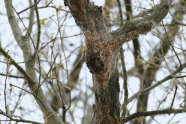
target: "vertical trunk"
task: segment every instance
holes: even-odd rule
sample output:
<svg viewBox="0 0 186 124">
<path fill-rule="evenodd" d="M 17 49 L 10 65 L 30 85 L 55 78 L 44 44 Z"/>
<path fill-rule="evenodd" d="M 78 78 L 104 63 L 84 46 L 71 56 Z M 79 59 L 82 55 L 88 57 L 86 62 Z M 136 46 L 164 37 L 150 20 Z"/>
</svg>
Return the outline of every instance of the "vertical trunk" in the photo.
<svg viewBox="0 0 186 124">
<path fill-rule="evenodd" d="M 120 115 L 119 92 L 119 76 L 117 68 L 115 67 L 111 75 L 109 80 L 100 80 L 100 78 L 95 76 L 93 76 L 94 83 L 95 99 L 94 115 L 93 117 L 92 124 L 120 124 Z"/>
</svg>

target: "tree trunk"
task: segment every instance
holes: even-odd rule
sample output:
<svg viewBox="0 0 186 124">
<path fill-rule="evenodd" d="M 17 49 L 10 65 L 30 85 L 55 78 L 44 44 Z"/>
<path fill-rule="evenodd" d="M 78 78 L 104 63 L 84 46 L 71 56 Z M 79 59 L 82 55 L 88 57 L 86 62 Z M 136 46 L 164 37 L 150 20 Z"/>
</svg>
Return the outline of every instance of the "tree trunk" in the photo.
<svg viewBox="0 0 186 124">
<path fill-rule="evenodd" d="M 158 24 L 167 14 L 169 9 L 169 4 L 168 0 L 166 0 L 161 4 L 154 9 L 151 14 L 146 16 L 142 19 L 130 21 L 127 22 L 121 27 L 117 30 L 113 32 L 109 32 L 106 27 L 103 20 L 102 13 L 102 7 L 99 7 L 88 1 L 90 0 L 65 0 L 65 5 L 69 7 L 71 13 L 75 20 L 76 24 L 80 27 L 83 32 L 86 39 L 86 63 L 89 69 L 92 74 L 93 80 L 93 86 L 95 94 L 95 98 L 94 115 L 92 120 L 92 124 L 121 124 L 120 120 L 119 91 L 120 91 L 119 86 L 119 77 L 118 73 L 117 68 L 119 49 L 121 48 L 122 44 L 133 39 L 138 37 L 140 34 L 144 34 L 150 31 L 154 26 L 154 24 Z"/>
<path fill-rule="evenodd" d="M 117 68 L 114 69 L 112 73 L 109 80 L 103 81 L 100 80 L 100 78 L 96 78 L 96 76 L 93 77 L 94 81 L 95 99 L 95 103 L 94 114 L 92 123 L 95 124 L 106 124 L 104 123 L 113 124 L 120 124 L 120 112 L 119 95 L 119 77 L 118 73 Z"/>
</svg>

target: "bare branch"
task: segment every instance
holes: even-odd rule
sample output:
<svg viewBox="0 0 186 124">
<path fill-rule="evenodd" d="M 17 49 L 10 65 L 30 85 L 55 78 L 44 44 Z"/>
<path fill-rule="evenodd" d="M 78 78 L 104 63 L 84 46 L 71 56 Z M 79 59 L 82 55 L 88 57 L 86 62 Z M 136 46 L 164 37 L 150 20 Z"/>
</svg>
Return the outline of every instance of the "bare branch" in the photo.
<svg viewBox="0 0 186 124">
<path fill-rule="evenodd" d="M 5 52 L 0 46 L 0 52 L 9 62 L 9 63 L 14 65 L 24 76 L 29 83 L 34 84 L 35 83 L 30 76 L 26 73 L 24 69 L 20 66 L 9 56 L 7 52 Z"/>
<path fill-rule="evenodd" d="M 186 112 L 186 109 L 165 109 L 161 110 L 153 111 L 139 112 L 135 113 L 121 120 L 125 123 L 133 119 L 144 116 L 146 117 L 147 116 L 161 115 L 164 114 L 171 114 L 182 113 Z"/>
<path fill-rule="evenodd" d="M 47 119 L 52 122 L 54 122 L 54 121 L 58 124 L 62 124 L 62 123 L 59 119 L 58 121 L 58 117 L 54 114 L 52 110 L 48 104 L 43 94 L 42 90 L 37 91 L 35 90 L 37 87 L 38 86 L 34 84 L 38 84 L 24 71 L 24 69 L 15 62 L 0 46 L 0 53 L 2 53 L 5 58 L 11 63 L 9 64 L 13 64 L 24 76 L 28 82 L 28 84 L 32 86 L 31 88 L 34 88 L 30 90 L 34 93 L 32 93 L 41 109 L 43 113 L 43 115 L 44 113 L 46 117 L 48 117 Z M 37 97 L 36 95 L 35 97 L 36 93 L 38 93 Z"/>
<path fill-rule="evenodd" d="M 175 77 L 175 75 L 185 68 L 186 67 L 186 63 L 185 63 L 181 65 L 180 65 L 174 72 L 167 76 L 163 79 L 159 81 L 155 84 L 145 89 L 134 94 L 134 95 L 129 98 L 128 102 L 130 102 L 139 95 L 142 94 L 144 94 L 148 92 L 156 87 L 160 85 L 166 81 Z"/>
<path fill-rule="evenodd" d="M 120 42 L 126 42 L 138 37 L 141 34 L 145 34 L 149 32 L 152 28 L 163 20 L 167 14 L 169 10 L 170 6 L 169 0 L 165 0 L 158 5 L 154 8 L 153 8 L 152 12 L 149 13 L 149 15 L 147 15 L 144 17 L 140 19 L 136 20 L 127 21 L 124 25 L 117 30 L 111 33 L 114 38 L 116 38 L 120 39 Z"/>
<path fill-rule="evenodd" d="M 177 87 L 176 85 L 175 90 L 172 102 L 170 108 L 171 110 L 172 108 L 175 100 L 176 92 L 177 94 L 178 85 Z"/>
<path fill-rule="evenodd" d="M 42 124 L 42 123 L 29 120 L 21 119 L 23 118 L 19 117 L 20 119 L 15 118 L 11 115 L 6 114 L 6 113 L 1 110 L 0 111 L 0 115 L 2 115 L 10 119 L 11 120 L 0 120 L 1 121 L 13 121 L 18 122 L 29 123 L 38 124 Z"/>
<path fill-rule="evenodd" d="M 22 37 L 22 33 L 20 28 L 18 24 L 18 22 L 14 14 L 14 12 L 12 8 L 12 0 L 5 0 L 5 2 L 6 10 L 9 22 L 12 29 L 12 31 L 17 42 L 19 46 L 23 49 L 23 48 L 22 39 L 23 41 Z"/>
<path fill-rule="evenodd" d="M 37 3 L 36 3 L 33 5 L 32 5 L 25 9 L 17 13 L 20 14 L 28 10 L 29 9 L 31 9 L 38 4 L 40 4 L 38 3 L 42 0 L 38 0 Z"/>
<path fill-rule="evenodd" d="M 32 8 L 31 7 L 29 17 L 29 21 L 28 30 L 26 31 L 28 31 L 26 35 L 26 36 L 30 37 L 29 36 L 32 31 L 33 26 L 34 22 L 34 9 Z M 32 6 L 33 4 L 32 0 L 29 0 L 29 5 Z"/>
<path fill-rule="evenodd" d="M 35 4 L 35 8 L 37 21 L 37 26 L 38 30 L 37 35 L 37 42 L 35 51 L 34 55 L 35 57 L 37 53 L 39 48 L 40 40 L 41 31 L 40 18 L 38 10 L 37 4 L 39 1 L 37 3 L 37 0 L 34 0 Z"/>
<path fill-rule="evenodd" d="M 18 22 L 14 14 L 12 3 L 12 0 L 4 0 L 8 17 L 9 22 L 15 38 L 23 53 L 24 60 L 26 69 L 26 72 L 1 48 L 0 47 L 0 52 L 7 58 L 11 60 L 11 62 L 24 76 L 28 82 L 29 87 L 32 93 L 35 94 L 37 93 L 37 98 L 36 96 L 35 99 L 41 110 L 49 123 L 54 123 L 59 124 L 63 123 L 58 116 L 54 113 L 52 109 L 48 103 L 45 96 L 44 95 L 42 89 L 40 88 L 38 92 L 36 92 L 36 91 L 38 84 L 36 76 L 35 67 L 35 59 L 33 56 L 29 39 L 25 38 L 22 34 L 21 30 L 18 24 Z M 40 100 L 36 99 L 39 98 Z"/>
<path fill-rule="evenodd" d="M 1 73 L 0 74 L 1 76 L 5 76 L 15 78 L 19 78 L 23 79 L 25 77 L 23 76 L 19 76 L 13 75 L 7 74 L 9 75 Z"/>
</svg>

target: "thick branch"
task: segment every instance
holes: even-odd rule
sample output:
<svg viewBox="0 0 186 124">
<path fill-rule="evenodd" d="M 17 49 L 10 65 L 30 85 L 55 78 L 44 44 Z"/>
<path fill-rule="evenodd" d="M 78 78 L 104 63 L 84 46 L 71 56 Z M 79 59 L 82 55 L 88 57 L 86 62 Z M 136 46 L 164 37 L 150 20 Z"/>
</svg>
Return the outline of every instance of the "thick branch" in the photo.
<svg viewBox="0 0 186 124">
<path fill-rule="evenodd" d="M 17 41 L 19 46 L 22 48 L 23 46 L 21 42 L 22 40 L 22 33 L 20 27 L 19 27 L 17 19 L 15 17 L 14 12 L 12 8 L 12 0 L 5 0 L 5 6 L 7 11 L 7 15 L 9 20 L 10 25 L 12 29 L 12 31 L 16 40 Z"/>
<path fill-rule="evenodd" d="M 152 12 L 147 15 L 144 17 L 140 19 L 136 20 L 127 21 L 124 25 L 117 30 L 111 33 L 114 38 L 116 38 L 120 39 L 120 42 L 126 42 L 133 39 L 137 37 L 141 34 L 145 34 L 147 33 L 165 18 L 169 10 L 170 6 L 169 0 L 165 0 L 160 4 L 158 5 L 154 8 L 153 8 Z"/>
<path fill-rule="evenodd" d="M 33 26 L 34 22 L 34 8 L 31 8 L 30 10 L 29 17 L 29 21 L 28 30 L 26 31 L 28 31 L 26 35 L 27 36 L 29 37 L 29 35 L 32 31 Z M 33 4 L 32 0 L 29 0 L 29 6 L 32 6 Z"/>
<path fill-rule="evenodd" d="M 96 32 L 99 30 L 99 31 L 104 30 L 106 29 L 103 21 L 102 12 L 102 7 L 99 7 L 90 2 L 88 1 L 90 0 L 65 0 L 65 4 L 69 7 L 70 11 L 74 18 L 78 26 L 85 32 L 85 31 Z"/>
</svg>

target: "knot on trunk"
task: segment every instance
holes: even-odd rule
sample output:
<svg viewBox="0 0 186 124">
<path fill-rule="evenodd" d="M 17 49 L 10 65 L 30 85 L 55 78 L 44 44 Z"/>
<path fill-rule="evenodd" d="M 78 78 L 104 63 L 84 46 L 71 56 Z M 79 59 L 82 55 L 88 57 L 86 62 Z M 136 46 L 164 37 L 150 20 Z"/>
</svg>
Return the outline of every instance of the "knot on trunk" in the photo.
<svg viewBox="0 0 186 124">
<path fill-rule="evenodd" d="M 91 73 L 98 74 L 102 72 L 103 72 L 104 68 L 104 58 L 103 60 L 104 57 L 97 52 L 98 53 L 88 53 L 90 52 L 86 53 L 86 63 L 88 67 L 89 68 Z"/>
</svg>

